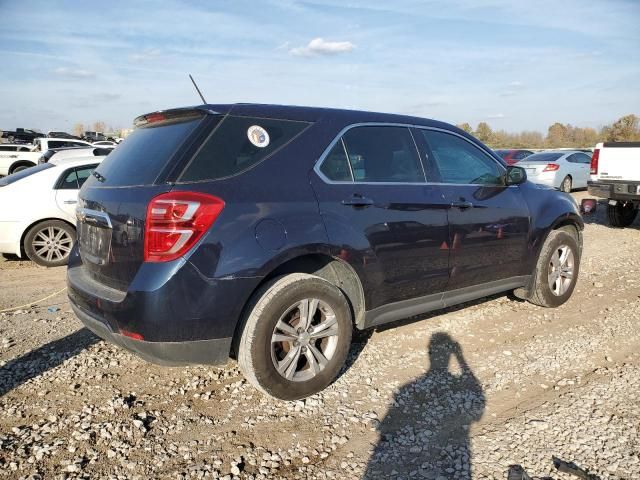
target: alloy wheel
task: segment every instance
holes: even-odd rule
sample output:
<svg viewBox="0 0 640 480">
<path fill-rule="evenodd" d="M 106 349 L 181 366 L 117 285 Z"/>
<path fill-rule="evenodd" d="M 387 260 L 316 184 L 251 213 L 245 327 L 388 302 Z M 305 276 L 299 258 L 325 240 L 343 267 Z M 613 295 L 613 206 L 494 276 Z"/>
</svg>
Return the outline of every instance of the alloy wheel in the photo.
<svg viewBox="0 0 640 480">
<path fill-rule="evenodd" d="M 69 233 L 62 228 L 52 226 L 48 226 L 37 232 L 32 243 L 36 255 L 45 262 L 56 262 L 62 260 L 68 256 L 71 250 L 73 243 L 73 239 Z"/>
<path fill-rule="evenodd" d="M 313 298 L 306 298 L 289 307 L 276 323 L 271 339 L 271 355 L 274 366 L 280 375 L 290 381 L 308 381 L 320 373 L 334 356 L 338 344 L 339 326 L 335 313 L 329 305 L 321 300 Z"/>
<path fill-rule="evenodd" d="M 560 296 L 564 295 L 572 284 L 574 277 L 574 272 L 575 258 L 572 249 L 566 245 L 560 245 L 551 256 L 549 266 L 548 283 L 552 293 L 556 296 Z"/>
</svg>

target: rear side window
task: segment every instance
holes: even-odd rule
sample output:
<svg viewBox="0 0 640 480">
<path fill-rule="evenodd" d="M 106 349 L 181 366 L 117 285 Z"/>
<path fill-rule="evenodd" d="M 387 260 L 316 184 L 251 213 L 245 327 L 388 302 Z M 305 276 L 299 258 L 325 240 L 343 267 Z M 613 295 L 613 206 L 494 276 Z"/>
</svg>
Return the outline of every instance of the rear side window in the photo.
<svg viewBox="0 0 640 480">
<path fill-rule="evenodd" d="M 353 180 L 348 160 L 342 139 L 340 139 L 327 155 L 324 160 L 320 168 L 320 170 L 327 179 L 331 181 L 341 182 L 345 181 L 350 182 Z"/>
<path fill-rule="evenodd" d="M 75 168 L 65 172 L 61 177 L 56 186 L 57 189 L 80 189 L 85 182 L 90 176 L 97 164 L 96 164 Z"/>
<path fill-rule="evenodd" d="M 201 118 L 193 119 L 193 116 L 190 120 L 178 122 L 154 124 L 138 128 L 116 149 L 109 154 L 96 170 L 100 175 L 102 181 L 99 185 L 110 186 L 128 186 L 153 184 L 169 160 L 200 123 Z M 99 180 L 90 178 L 89 184 Z"/>
<path fill-rule="evenodd" d="M 431 151 L 431 158 L 439 174 L 439 179 L 428 179 L 432 181 L 438 181 L 449 184 L 468 184 L 499 185 L 503 183 L 501 177 L 502 172 L 496 161 L 470 142 L 458 136 L 438 131 L 421 130 Z"/>
<path fill-rule="evenodd" d="M 355 182 L 374 182 L 423 183 L 425 179 L 413 138 L 408 128 L 404 127 L 374 126 L 363 126 L 354 128 L 346 132 L 343 139 Z"/>
<path fill-rule="evenodd" d="M 185 169 L 179 181 L 187 182 L 219 179 L 237 174 L 257 164 L 271 155 L 302 132 L 309 124 L 304 122 L 274 119 L 226 116 L 205 142 Z"/>
</svg>

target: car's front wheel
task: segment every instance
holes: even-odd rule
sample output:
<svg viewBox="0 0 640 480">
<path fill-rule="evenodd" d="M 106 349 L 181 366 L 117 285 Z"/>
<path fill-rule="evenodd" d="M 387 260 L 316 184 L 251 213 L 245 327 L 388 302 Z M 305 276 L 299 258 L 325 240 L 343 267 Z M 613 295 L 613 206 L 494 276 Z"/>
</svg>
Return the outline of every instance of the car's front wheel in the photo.
<svg viewBox="0 0 640 480">
<path fill-rule="evenodd" d="M 570 298 L 575 287 L 579 271 L 581 254 L 577 239 L 577 233 L 573 227 L 566 227 L 551 232 L 543 245 L 538 259 L 528 300 L 535 304 L 546 307 L 557 307 L 563 304 Z"/>
<path fill-rule="evenodd" d="M 264 393 L 283 400 L 293 400 L 307 397 L 324 389 L 336 378 L 346 359 L 350 347 L 352 332 L 352 318 L 350 308 L 345 297 L 337 287 L 324 279 L 312 275 L 295 273 L 271 280 L 255 294 L 249 306 L 237 353 L 240 369 L 248 380 Z"/>
<path fill-rule="evenodd" d="M 24 242 L 24 248 L 29 259 L 39 265 L 47 267 L 54 267 L 64 265 L 67 263 L 70 252 L 76 237 L 76 232 L 74 228 L 65 222 L 58 220 L 47 220 L 34 225 L 26 234 Z"/>
</svg>

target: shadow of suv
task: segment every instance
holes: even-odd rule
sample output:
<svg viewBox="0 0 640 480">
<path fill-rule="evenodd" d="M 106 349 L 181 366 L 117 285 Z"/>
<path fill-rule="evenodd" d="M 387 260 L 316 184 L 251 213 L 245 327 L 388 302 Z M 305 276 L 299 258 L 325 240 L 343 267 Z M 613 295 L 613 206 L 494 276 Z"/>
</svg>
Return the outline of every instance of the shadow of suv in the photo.
<svg viewBox="0 0 640 480">
<path fill-rule="evenodd" d="M 262 391 L 280 399 L 298 399 L 322 390 L 334 380 L 347 357 L 353 329 L 367 328 L 515 288 L 518 295 L 542 306 L 555 307 L 567 301 L 574 288 L 580 264 L 582 219 L 571 196 L 530 184 L 522 168 L 506 166 L 490 149 L 460 129 L 438 121 L 381 113 L 267 105 L 208 105 L 150 113 L 136 119 L 136 131 L 99 166 L 80 192 L 77 212 L 79 240 L 70 257 L 68 271 L 69 301 L 80 320 L 97 335 L 132 351 L 150 361 L 163 364 L 220 364 L 235 356 L 246 378 Z"/>
</svg>

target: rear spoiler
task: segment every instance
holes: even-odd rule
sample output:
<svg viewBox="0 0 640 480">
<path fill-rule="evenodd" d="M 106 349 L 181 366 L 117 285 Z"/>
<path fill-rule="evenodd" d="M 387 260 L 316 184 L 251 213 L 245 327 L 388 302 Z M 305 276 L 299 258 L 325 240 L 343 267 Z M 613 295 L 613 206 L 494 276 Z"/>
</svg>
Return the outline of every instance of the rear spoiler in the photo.
<svg viewBox="0 0 640 480">
<path fill-rule="evenodd" d="M 136 128 L 152 124 L 193 119 L 211 114 L 219 114 L 221 113 L 208 108 L 206 106 L 180 108 L 174 109 L 157 111 L 142 115 L 136 118 L 133 123 Z"/>
</svg>

